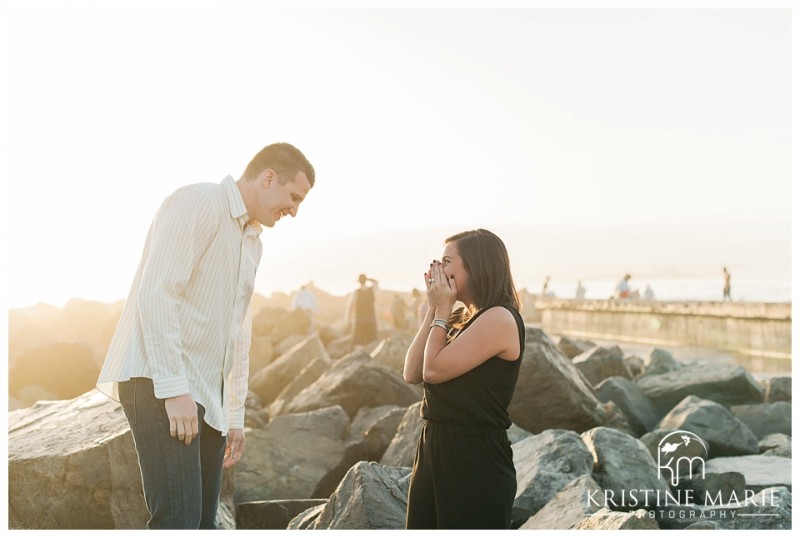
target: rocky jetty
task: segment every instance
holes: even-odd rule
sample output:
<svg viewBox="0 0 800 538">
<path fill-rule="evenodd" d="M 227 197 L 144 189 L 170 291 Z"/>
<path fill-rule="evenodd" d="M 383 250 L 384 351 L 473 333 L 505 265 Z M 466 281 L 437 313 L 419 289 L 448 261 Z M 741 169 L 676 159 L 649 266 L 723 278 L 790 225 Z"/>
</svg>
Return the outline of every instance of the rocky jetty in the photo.
<svg viewBox="0 0 800 538">
<path fill-rule="evenodd" d="M 518 478 L 512 525 L 520 529 L 791 529 L 791 377 L 758 380 L 743 367 L 698 359 L 683 365 L 662 348 L 643 356 L 626 355 L 619 346 L 601 347 L 587 340 L 553 339 L 540 329 L 528 326 L 519 380 L 509 413 L 514 424 L 509 433 Z M 337 317 L 321 314 L 313 326 L 287 305 L 257 299 L 260 311 L 255 317 L 247 417 L 247 447 L 242 461 L 225 473 L 218 523 L 223 528 L 258 529 L 401 529 L 404 525 L 408 485 L 421 423 L 421 388 L 402 382 L 402 361 L 411 336 L 382 325 L 376 343 L 354 348 Z M 145 528 L 147 518 L 132 438 L 119 404 L 91 389 L 76 376 L 48 385 L 63 363 L 80 372 L 97 369 L 119 309 L 75 303 L 71 311 L 87 312 L 93 322 L 66 329 L 61 311 L 41 306 L 10 315 L 10 369 L 14 371 L 9 418 L 9 527 L 13 529 Z M 39 346 L 33 335 L 40 330 Z"/>
</svg>

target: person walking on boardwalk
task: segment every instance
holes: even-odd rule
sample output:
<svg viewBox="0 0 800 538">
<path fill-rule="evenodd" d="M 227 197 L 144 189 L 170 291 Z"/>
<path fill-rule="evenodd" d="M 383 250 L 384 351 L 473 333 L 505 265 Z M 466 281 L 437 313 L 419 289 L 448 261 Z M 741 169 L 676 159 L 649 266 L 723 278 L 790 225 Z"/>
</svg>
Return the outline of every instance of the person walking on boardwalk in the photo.
<svg viewBox="0 0 800 538">
<path fill-rule="evenodd" d="M 732 301 L 731 294 L 731 276 L 726 267 L 723 267 L 724 284 L 723 291 L 723 301 Z"/>
<path fill-rule="evenodd" d="M 517 483 L 511 448 L 506 430 L 512 425 L 507 411 L 515 389 L 524 348 L 525 331 L 505 245 L 495 234 L 483 229 L 460 233 L 446 239 L 442 261 L 433 261 L 425 275 L 428 303 L 427 312 L 405 357 L 403 376 L 407 383 L 423 383 L 423 401 L 421 411 L 424 423 L 417 447 L 409 488 L 406 521 L 407 529 L 509 529 Z M 466 306 L 453 312 L 457 300 Z"/>
<path fill-rule="evenodd" d="M 253 157 L 238 181 L 227 175 L 220 183 L 200 183 L 182 187 L 165 199 L 155 216 L 147 236 L 139 267 L 98 380 L 99 390 L 120 401 L 134 438 L 151 529 L 214 529 L 223 469 L 239 462 L 245 450 L 244 405 L 248 390 L 248 361 L 252 324 L 249 312 L 256 271 L 262 255 L 261 226 L 272 227 L 284 216 L 294 216 L 315 182 L 315 170 L 302 153 L 291 144 L 279 143 L 266 146 Z"/>
</svg>

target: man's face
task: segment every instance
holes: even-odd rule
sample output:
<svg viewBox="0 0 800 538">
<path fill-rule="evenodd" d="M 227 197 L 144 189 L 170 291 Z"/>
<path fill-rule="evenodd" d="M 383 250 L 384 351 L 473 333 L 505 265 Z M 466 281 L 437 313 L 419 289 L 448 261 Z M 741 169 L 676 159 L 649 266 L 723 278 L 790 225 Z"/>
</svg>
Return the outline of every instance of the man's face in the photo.
<svg viewBox="0 0 800 538">
<path fill-rule="evenodd" d="M 287 215 L 296 216 L 300 204 L 305 198 L 311 187 L 304 172 L 298 171 L 293 178 L 283 184 L 279 182 L 278 176 L 271 170 L 267 170 L 265 180 L 268 184 L 260 189 L 258 208 L 251 217 L 264 226 L 273 227 L 280 218 Z"/>
</svg>

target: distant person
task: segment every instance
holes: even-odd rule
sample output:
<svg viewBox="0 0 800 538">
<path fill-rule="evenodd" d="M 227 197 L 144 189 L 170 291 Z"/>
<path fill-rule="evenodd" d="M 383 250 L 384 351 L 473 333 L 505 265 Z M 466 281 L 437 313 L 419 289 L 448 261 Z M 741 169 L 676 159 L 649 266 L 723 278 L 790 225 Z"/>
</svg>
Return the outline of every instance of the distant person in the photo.
<svg viewBox="0 0 800 538">
<path fill-rule="evenodd" d="M 519 312 L 520 305 L 511 274 L 508 254 L 502 241 L 490 231 L 479 229 L 458 234 L 446 239 L 442 260 L 433 262 L 425 275 L 429 308 L 405 357 L 403 376 L 407 383 L 423 383 L 422 415 L 424 423 L 417 447 L 408 493 L 406 529 L 509 529 L 517 484 L 511 447 L 506 431 L 512 425 L 507 411 L 515 389 L 525 344 L 525 328 Z M 467 306 L 453 312 L 457 300 Z"/>
<path fill-rule="evenodd" d="M 402 330 L 408 329 L 408 307 L 406 303 L 399 294 L 395 294 L 391 305 L 390 310 L 393 322 L 395 328 Z"/>
<path fill-rule="evenodd" d="M 630 279 L 632 278 L 630 274 L 625 274 L 623 278 L 618 283 L 615 290 L 615 298 L 620 299 L 636 299 L 640 296 L 637 290 L 631 290 L 629 283 Z"/>
<path fill-rule="evenodd" d="M 652 301 L 655 300 L 655 295 L 649 283 L 648 283 L 645 290 L 644 295 L 644 299 L 648 301 Z"/>
<path fill-rule="evenodd" d="M 551 295 L 550 288 L 549 290 L 550 277 L 546 276 L 542 287 L 542 291 L 541 293 L 542 297 L 547 297 Z"/>
<path fill-rule="evenodd" d="M 318 309 L 318 301 L 316 296 L 311 290 L 308 285 L 303 285 L 295 294 L 292 300 L 292 310 L 301 310 L 308 318 L 310 322 L 309 333 L 313 332 L 315 324 L 315 320 Z"/>
<path fill-rule="evenodd" d="M 272 227 L 285 215 L 294 217 L 315 182 L 315 170 L 299 150 L 286 143 L 268 145 L 253 157 L 238 181 L 227 175 L 220 183 L 198 183 L 178 189 L 161 204 L 148 232 L 141 261 L 98 380 L 98 388 L 120 402 L 133 434 L 151 529 L 214 529 L 223 471 L 239 461 L 245 449 L 244 406 L 248 391 L 248 355 L 252 329 L 250 306 L 256 271 L 262 255 L 261 226 Z"/>
<path fill-rule="evenodd" d="M 731 275 L 728 271 L 726 267 L 723 267 L 724 280 L 723 297 L 723 301 L 732 301 L 731 294 Z"/>
<path fill-rule="evenodd" d="M 583 287 L 582 283 L 579 279 L 576 290 L 576 297 L 575 295 L 576 300 L 585 300 L 585 295 L 586 291 L 585 287 Z"/>
<path fill-rule="evenodd" d="M 358 278 L 360 287 L 354 291 L 351 296 L 348 308 L 348 326 L 352 331 L 353 339 L 353 343 L 357 345 L 366 344 L 375 340 L 377 335 L 377 323 L 375 309 L 375 291 L 378 285 L 378 281 L 361 274 Z"/>
</svg>

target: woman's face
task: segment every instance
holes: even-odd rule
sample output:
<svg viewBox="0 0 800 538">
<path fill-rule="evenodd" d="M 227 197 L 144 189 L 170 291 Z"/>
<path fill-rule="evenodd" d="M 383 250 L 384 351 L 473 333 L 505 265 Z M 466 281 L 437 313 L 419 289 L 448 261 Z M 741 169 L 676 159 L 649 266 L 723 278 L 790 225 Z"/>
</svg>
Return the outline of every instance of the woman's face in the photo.
<svg viewBox="0 0 800 538">
<path fill-rule="evenodd" d="M 459 254 L 456 242 L 453 241 L 446 244 L 442 257 L 442 265 L 445 273 L 448 278 L 454 277 L 458 292 L 457 300 L 469 304 L 468 290 L 469 276 L 464 266 L 463 260 Z"/>
</svg>

